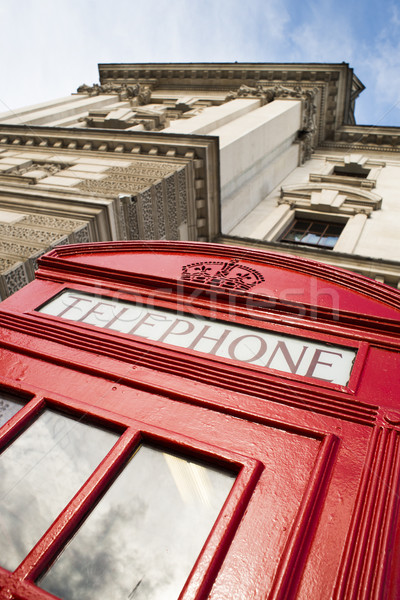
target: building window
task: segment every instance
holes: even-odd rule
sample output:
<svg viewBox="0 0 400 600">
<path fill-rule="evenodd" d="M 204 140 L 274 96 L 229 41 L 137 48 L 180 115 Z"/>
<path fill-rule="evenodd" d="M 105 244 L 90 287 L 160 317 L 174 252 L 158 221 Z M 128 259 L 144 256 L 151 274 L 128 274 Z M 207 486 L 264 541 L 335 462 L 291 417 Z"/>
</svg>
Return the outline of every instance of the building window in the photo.
<svg viewBox="0 0 400 600">
<path fill-rule="evenodd" d="M 362 165 L 355 163 L 350 163 L 343 166 L 335 166 L 333 170 L 333 175 L 338 175 L 348 177 L 353 177 L 357 178 L 366 179 L 370 173 L 370 169 L 365 169 Z"/>
<path fill-rule="evenodd" d="M 315 221 L 307 219 L 303 219 L 295 218 L 291 223 L 289 227 L 279 239 L 280 242 L 315 247 L 321 247 L 325 249 L 333 249 L 345 225 L 341 223 L 331 223 L 323 221 Z"/>
</svg>

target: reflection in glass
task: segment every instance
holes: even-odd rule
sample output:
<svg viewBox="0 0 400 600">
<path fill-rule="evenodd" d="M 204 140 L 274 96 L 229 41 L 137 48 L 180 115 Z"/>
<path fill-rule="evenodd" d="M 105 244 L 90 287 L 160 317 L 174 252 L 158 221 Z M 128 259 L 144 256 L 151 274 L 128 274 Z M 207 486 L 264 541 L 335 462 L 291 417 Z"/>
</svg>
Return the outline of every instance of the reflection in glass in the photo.
<svg viewBox="0 0 400 600">
<path fill-rule="evenodd" d="M 117 439 L 117 435 L 51 411 L 45 411 L 0 455 L 0 565 L 10 570 L 15 569 L 20 562 L 36 543 L 56 517 L 90 475 Z"/>
<path fill-rule="evenodd" d="M 176 600 L 184 584 L 233 484 L 235 476 L 231 473 L 192 462 L 148 447 L 142 446 L 93 510 L 64 551 L 39 583 L 42 588 L 66 600 L 78 599 L 85 600 Z"/>
<path fill-rule="evenodd" d="M 23 402 L 10 394 L 5 393 L 0 391 L 0 426 L 6 423 L 12 416 L 18 412 L 23 405 Z"/>
</svg>

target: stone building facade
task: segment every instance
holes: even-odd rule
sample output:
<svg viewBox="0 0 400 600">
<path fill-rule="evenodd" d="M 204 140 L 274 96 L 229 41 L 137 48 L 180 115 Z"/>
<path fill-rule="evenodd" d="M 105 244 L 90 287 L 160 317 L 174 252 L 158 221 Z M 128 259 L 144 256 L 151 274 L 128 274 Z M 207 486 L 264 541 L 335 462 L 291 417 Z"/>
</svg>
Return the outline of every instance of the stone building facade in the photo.
<svg viewBox="0 0 400 600">
<path fill-rule="evenodd" d="M 82 85 L 71 96 L 0 115 L 0 296 L 6 297 L 33 278 L 37 260 L 44 252 L 58 244 L 131 239 L 159 239 L 209 241 L 263 248 L 270 251 L 297 254 L 358 272 L 398 288 L 400 280 L 399 230 L 400 128 L 358 126 L 354 121 L 354 103 L 364 87 L 347 64 L 111 64 L 99 65 L 100 84 Z"/>
</svg>

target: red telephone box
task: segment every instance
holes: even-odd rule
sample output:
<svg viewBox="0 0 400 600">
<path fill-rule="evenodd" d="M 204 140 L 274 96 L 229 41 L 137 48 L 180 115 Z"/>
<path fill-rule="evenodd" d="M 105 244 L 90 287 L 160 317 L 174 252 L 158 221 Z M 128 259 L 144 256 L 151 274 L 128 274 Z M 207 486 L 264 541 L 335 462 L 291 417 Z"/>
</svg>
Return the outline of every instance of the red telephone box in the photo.
<svg viewBox="0 0 400 600">
<path fill-rule="evenodd" d="M 0 491 L 0 599 L 159 600 L 325 598 L 400 598 L 399 537 L 400 413 L 399 292 L 352 273 L 302 259 L 229 246 L 174 242 L 118 242 L 57 247 L 41 259 L 37 279 L 0 305 Z"/>
</svg>

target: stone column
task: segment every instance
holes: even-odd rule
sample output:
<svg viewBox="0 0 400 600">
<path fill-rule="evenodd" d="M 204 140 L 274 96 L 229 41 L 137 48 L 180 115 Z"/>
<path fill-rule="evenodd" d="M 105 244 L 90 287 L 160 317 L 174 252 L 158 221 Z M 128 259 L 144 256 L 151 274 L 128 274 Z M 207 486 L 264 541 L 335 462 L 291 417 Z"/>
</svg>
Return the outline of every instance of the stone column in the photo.
<svg viewBox="0 0 400 600">
<path fill-rule="evenodd" d="M 220 137 L 220 167 L 222 210 L 222 231 L 227 234 L 235 226 L 299 165 L 299 146 L 296 142 L 298 132 L 301 126 L 301 100 L 275 100 L 209 133 Z"/>
</svg>

